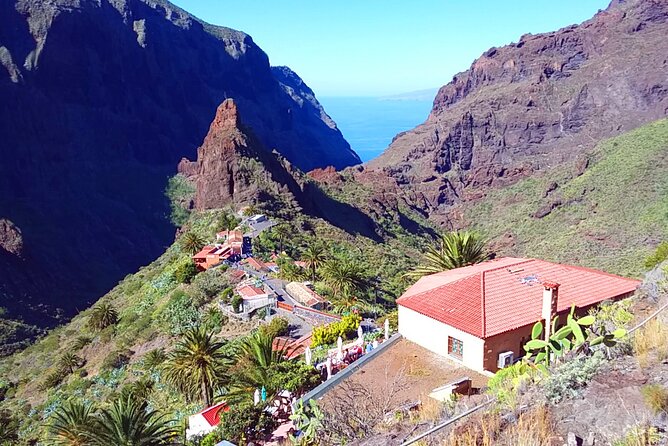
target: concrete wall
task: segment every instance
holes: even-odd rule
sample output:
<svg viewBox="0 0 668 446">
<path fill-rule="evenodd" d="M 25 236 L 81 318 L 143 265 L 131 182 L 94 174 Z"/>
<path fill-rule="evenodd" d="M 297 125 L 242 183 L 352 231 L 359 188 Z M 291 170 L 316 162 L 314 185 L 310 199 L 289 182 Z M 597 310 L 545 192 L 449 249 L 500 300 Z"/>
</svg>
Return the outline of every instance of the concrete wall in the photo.
<svg viewBox="0 0 668 446">
<path fill-rule="evenodd" d="M 483 340 L 474 336 L 407 308 L 399 305 L 398 309 L 399 321 L 399 333 L 405 338 L 435 353 L 448 358 L 458 363 L 477 371 L 483 371 L 483 361 L 485 350 L 485 344 Z M 463 342 L 463 358 L 459 359 L 448 354 L 448 339 L 449 335 Z"/>
<path fill-rule="evenodd" d="M 498 369 L 497 365 L 499 353 L 509 351 L 513 351 L 515 358 L 523 357 L 525 353 L 522 347 L 527 341 L 531 339 L 531 332 L 534 323 L 526 326 L 485 339 L 484 369 L 495 373 Z"/>
</svg>

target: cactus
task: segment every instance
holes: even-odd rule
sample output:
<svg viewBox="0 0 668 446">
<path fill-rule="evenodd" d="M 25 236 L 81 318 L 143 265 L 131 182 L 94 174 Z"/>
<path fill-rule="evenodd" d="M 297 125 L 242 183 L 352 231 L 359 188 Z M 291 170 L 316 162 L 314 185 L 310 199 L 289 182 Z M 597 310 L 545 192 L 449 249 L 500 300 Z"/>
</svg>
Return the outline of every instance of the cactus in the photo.
<svg viewBox="0 0 668 446">
<path fill-rule="evenodd" d="M 618 340 L 626 335 L 626 330 L 618 329 L 610 333 L 597 334 L 590 327 L 595 323 L 595 316 L 589 315 L 578 319 L 574 318 L 575 306 L 572 306 L 565 325 L 557 329 L 559 319 L 558 315 L 551 321 L 552 329 L 550 337 L 546 340 L 542 339 L 543 329 L 543 324 L 540 320 L 532 327 L 531 340 L 524 345 L 527 359 L 533 359 L 533 363 L 542 370 L 546 371 L 552 361 L 563 357 L 573 351 L 579 351 L 586 346 L 590 347 L 603 344 L 609 347 L 615 346 Z"/>
</svg>

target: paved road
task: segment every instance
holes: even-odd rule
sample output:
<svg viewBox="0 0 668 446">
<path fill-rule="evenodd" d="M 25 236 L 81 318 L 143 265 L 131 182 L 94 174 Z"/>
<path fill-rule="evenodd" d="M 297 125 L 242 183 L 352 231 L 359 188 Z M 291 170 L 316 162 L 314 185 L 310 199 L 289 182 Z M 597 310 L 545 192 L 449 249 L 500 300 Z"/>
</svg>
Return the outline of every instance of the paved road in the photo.
<svg viewBox="0 0 668 446">
<path fill-rule="evenodd" d="M 258 279 L 268 286 L 268 288 L 276 294 L 279 301 L 283 301 L 290 305 L 294 305 L 298 304 L 290 296 L 285 290 L 286 281 L 269 277 L 264 273 L 259 272 L 253 269 L 240 264 L 230 266 L 233 268 L 243 271 L 249 275 Z"/>
</svg>

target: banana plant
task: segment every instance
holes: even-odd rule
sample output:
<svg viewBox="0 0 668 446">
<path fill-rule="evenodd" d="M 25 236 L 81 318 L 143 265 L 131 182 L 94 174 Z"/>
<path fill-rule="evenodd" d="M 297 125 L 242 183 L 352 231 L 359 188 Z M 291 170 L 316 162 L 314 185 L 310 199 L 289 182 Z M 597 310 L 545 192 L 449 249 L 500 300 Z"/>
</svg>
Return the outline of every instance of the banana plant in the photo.
<svg viewBox="0 0 668 446">
<path fill-rule="evenodd" d="M 558 329 L 559 318 L 557 315 L 551 322 L 551 334 L 547 340 L 542 339 L 543 331 L 543 324 L 540 320 L 532 327 L 531 340 L 526 343 L 524 347 L 527 359 L 533 359 L 533 363 L 541 370 L 546 371 L 553 359 L 557 360 L 572 351 L 580 351 L 583 347 L 603 344 L 609 347 L 615 346 L 618 340 L 626 335 L 626 330 L 618 329 L 610 333 L 597 334 L 590 328 L 595 322 L 594 316 L 589 315 L 576 319 L 574 315 L 575 307 L 574 305 L 567 317 L 566 324 Z"/>
</svg>

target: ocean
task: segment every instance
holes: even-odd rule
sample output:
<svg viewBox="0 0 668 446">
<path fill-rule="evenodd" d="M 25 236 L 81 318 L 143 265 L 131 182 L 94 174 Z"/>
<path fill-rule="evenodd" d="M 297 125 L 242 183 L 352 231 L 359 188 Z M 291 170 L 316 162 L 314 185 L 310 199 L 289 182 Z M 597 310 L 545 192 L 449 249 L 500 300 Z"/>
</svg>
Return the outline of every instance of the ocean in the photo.
<svg viewBox="0 0 668 446">
<path fill-rule="evenodd" d="M 371 160 L 381 154 L 390 143 L 393 137 L 400 132 L 409 130 L 425 121 L 432 107 L 432 99 L 388 99 L 368 97 L 324 97 L 318 99 L 329 115 L 333 118 L 346 139 L 364 162 Z"/>
</svg>

